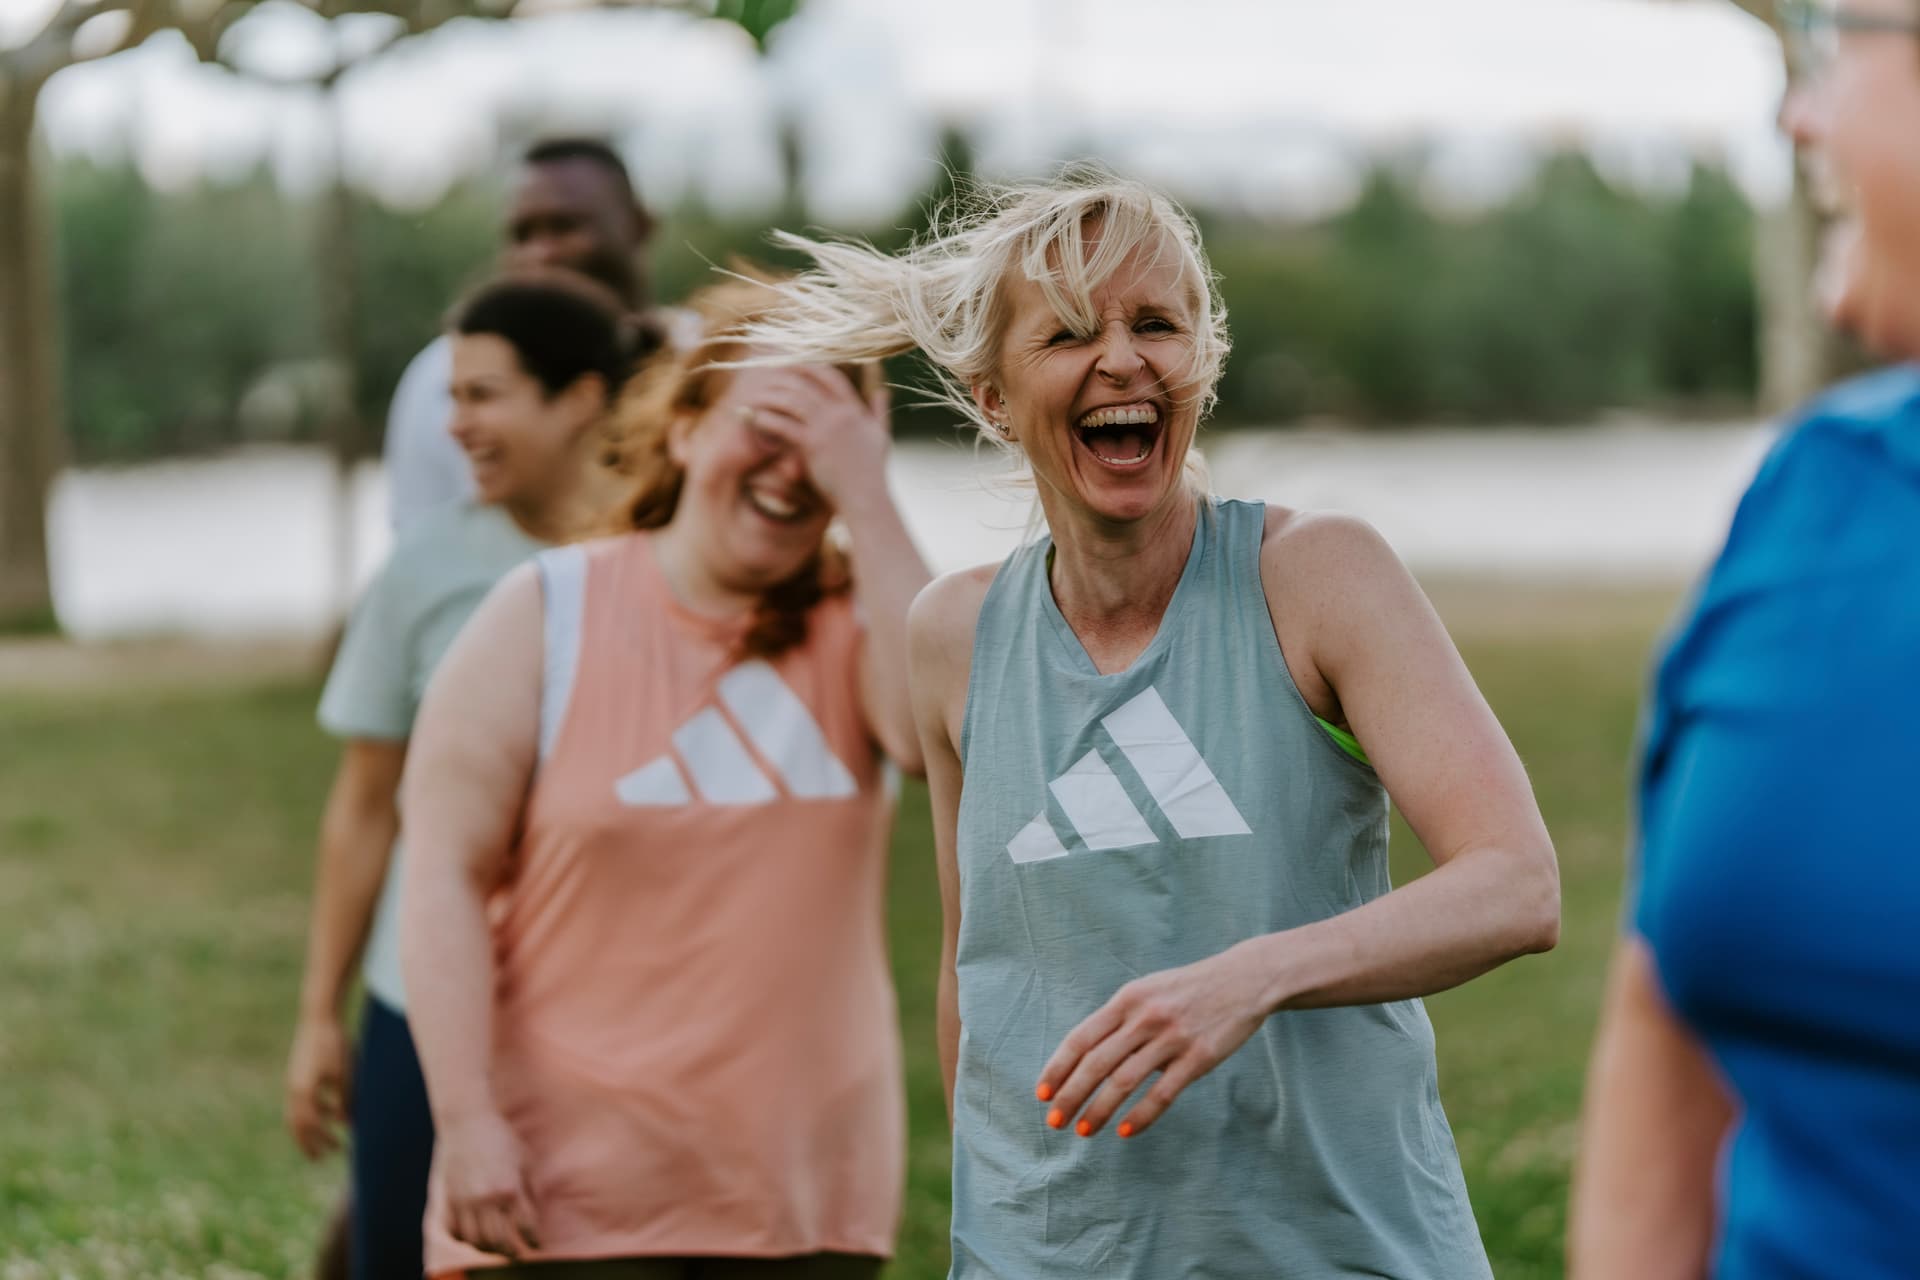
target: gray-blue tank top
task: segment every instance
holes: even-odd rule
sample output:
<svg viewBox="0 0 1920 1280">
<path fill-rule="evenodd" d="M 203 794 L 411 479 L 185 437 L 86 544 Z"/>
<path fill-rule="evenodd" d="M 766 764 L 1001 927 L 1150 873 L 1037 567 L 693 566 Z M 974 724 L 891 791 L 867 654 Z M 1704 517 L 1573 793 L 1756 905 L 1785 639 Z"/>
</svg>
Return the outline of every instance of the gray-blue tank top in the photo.
<svg viewBox="0 0 1920 1280">
<path fill-rule="evenodd" d="M 978 618 L 960 750 L 964 776 L 957 837 L 962 913 L 956 962 L 962 1029 L 955 1102 L 952 1239 L 954 1280 L 1078 1277 L 1129 1280 L 1391 1277 L 1395 1280 L 1485 1280 L 1490 1274 L 1438 1093 L 1432 1029 L 1419 1001 L 1279 1013 L 1211 1074 L 1191 1084 L 1154 1128 L 1122 1141 L 1110 1125 L 1090 1140 L 1048 1128 L 1033 1092 L 1041 1068 L 1065 1034 L 1131 979 L 1214 956 L 1242 940 L 1328 918 L 1388 892 L 1388 799 L 1374 772 L 1334 743 L 1298 693 L 1282 656 L 1259 576 L 1263 505 L 1207 499 L 1183 574 L 1152 642 L 1125 672 L 1101 676 L 1052 599 L 1048 539 L 1018 550 L 995 576 Z"/>
</svg>

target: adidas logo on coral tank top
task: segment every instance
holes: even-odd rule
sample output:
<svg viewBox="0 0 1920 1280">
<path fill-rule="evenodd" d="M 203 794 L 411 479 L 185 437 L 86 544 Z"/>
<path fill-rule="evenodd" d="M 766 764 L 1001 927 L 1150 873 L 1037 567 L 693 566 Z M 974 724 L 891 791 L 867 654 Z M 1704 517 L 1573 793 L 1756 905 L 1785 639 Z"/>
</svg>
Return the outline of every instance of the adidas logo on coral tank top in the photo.
<svg viewBox="0 0 1920 1280">
<path fill-rule="evenodd" d="M 822 729 L 804 703 L 765 661 L 752 660 L 735 667 L 718 681 L 719 706 L 705 706 L 672 733 L 672 751 L 617 779 L 613 787 L 622 804 L 635 807 L 705 804 L 743 806 L 773 803 L 783 792 L 796 799 L 842 799 L 859 793 L 854 775 L 833 752 Z"/>
</svg>

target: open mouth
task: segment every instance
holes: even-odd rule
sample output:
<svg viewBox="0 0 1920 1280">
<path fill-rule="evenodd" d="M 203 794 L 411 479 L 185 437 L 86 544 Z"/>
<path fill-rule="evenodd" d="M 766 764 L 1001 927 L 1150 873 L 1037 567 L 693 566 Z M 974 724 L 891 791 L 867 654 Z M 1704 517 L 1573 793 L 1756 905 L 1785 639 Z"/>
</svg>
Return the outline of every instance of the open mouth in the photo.
<svg viewBox="0 0 1920 1280">
<path fill-rule="evenodd" d="M 796 524 L 806 521 L 816 513 L 819 504 L 811 495 L 783 486 L 779 487 L 749 483 L 744 489 L 745 502 L 762 517 L 779 524 Z"/>
<path fill-rule="evenodd" d="M 498 446 L 485 446 L 475 445 L 463 447 L 464 452 L 471 470 L 479 471 L 495 468 L 504 460 L 505 450 Z"/>
<path fill-rule="evenodd" d="M 1157 407 L 1148 401 L 1099 408 L 1084 415 L 1074 425 L 1074 434 L 1084 448 L 1102 463 L 1110 467 L 1127 468 L 1140 466 L 1150 457 L 1161 434 L 1161 416 Z"/>
</svg>

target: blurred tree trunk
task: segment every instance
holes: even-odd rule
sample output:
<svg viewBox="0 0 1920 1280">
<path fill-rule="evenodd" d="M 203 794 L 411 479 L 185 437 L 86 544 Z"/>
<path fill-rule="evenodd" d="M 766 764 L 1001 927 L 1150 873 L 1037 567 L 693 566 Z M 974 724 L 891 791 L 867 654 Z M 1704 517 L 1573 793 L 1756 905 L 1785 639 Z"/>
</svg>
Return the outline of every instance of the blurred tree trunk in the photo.
<svg viewBox="0 0 1920 1280">
<path fill-rule="evenodd" d="M 44 232 L 45 215 L 33 161 L 36 84 L 0 73 L 0 629 L 50 620 L 52 604 L 46 533 L 47 498 L 58 464 L 60 432 L 52 275 Z"/>
<path fill-rule="evenodd" d="M 54 625 L 46 521 L 49 493 L 62 458 L 61 385 L 52 244 L 34 156 L 37 99 L 43 86 L 61 69 L 136 46 L 174 16 L 169 0 L 62 0 L 36 35 L 21 45 L 0 50 L 0 630 Z M 95 23 L 119 23 L 103 38 Z"/>
<path fill-rule="evenodd" d="M 1840 346 L 1818 303 L 1813 281 L 1829 221 L 1815 206 L 1801 165 L 1796 157 L 1791 195 L 1784 204 L 1762 212 L 1757 226 L 1755 270 L 1760 319 L 1760 400 L 1765 410 L 1780 414 L 1803 402 L 1833 380 L 1841 363 Z"/>
<path fill-rule="evenodd" d="M 1803 161 L 1796 148 L 1790 193 L 1784 205 L 1760 212 L 1754 248 L 1756 293 L 1760 318 L 1758 338 L 1759 399 L 1766 412 L 1782 413 L 1807 399 L 1832 380 L 1841 362 L 1841 347 L 1826 322 L 1813 290 L 1813 278 L 1829 221 L 1816 207 Z M 1736 6 L 1769 26 L 1781 42 L 1782 61 L 1790 92 L 1804 70 L 1797 66 L 1773 0 L 1731 0 Z"/>
</svg>

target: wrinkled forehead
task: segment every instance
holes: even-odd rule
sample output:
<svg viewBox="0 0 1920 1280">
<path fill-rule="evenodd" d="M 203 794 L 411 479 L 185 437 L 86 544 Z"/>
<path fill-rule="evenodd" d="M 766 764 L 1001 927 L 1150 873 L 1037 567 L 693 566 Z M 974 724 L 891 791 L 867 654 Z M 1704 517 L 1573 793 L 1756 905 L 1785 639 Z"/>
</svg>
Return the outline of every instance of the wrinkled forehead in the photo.
<svg viewBox="0 0 1920 1280">
<path fill-rule="evenodd" d="M 1091 209 L 1037 229 L 1013 269 L 1009 299 L 1015 312 L 1035 313 L 1044 306 L 1048 318 L 1082 330 L 1094 329 L 1102 308 L 1118 305 L 1176 309 L 1196 318 L 1206 309 L 1206 290 L 1198 260 L 1173 229 L 1147 211 L 1123 207 Z"/>
</svg>

